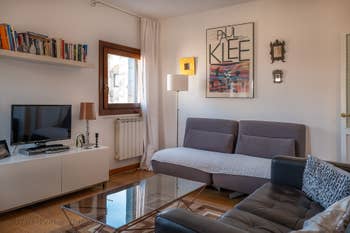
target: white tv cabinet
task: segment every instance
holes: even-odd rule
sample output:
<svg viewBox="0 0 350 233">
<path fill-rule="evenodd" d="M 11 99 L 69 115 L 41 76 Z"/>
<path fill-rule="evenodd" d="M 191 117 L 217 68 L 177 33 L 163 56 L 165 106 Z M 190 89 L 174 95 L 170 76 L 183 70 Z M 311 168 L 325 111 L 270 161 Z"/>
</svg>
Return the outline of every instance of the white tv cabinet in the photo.
<svg viewBox="0 0 350 233">
<path fill-rule="evenodd" d="M 107 150 L 109 148 L 101 146 L 102 147 L 89 149 L 72 148 L 68 151 L 54 154 L 42 154 L 31 156 L 16 154 L 4 159 L 0 160 L 0 213 L 21 207 L 78 190 L 101 183 L 105 182 L 109 180 L 109 160 Z"/>
</svg>

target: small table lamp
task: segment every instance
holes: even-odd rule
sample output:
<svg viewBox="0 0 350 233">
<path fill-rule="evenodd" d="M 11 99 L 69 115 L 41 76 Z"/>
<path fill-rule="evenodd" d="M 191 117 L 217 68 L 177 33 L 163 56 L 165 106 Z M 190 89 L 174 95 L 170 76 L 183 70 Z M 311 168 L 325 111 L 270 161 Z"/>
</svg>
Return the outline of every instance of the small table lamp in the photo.
<svg viewBox="0 0 350 233">
<path fill-rule="evenodd" d="M 187 91 L 188 89 L 188 76 L 186 75 L 180 75 L 176 74 L 172 75 L 173 74 L 168 74 L 167 77 L 167 91 L 174 91 L 176 92 L 176 96 L 177 114 L 177 118 L 176 116 L 177 122 L 177 135 L 176 142 L 178 147 L 178 132 L 179 118 L 178 120 L 179 114 L 179 101 L 178 96 L 180 91 Z"/>
<path fill-rule="evenodd" d="M 86 120 L 86 141 L 85 146 L 87 149 L 90 145 L 89 136 L 90 138 L 89 125 L 89 120 L 96 120 L 95 104 L 90 102 L 82 102 L 80 105 L 80 120 Z"/>
</svg>

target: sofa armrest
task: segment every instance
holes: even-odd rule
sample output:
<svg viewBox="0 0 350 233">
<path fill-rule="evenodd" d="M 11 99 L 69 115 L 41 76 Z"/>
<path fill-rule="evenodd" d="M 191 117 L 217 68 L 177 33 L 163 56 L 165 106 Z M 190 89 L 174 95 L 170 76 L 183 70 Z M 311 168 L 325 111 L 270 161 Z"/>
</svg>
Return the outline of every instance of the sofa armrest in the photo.
<svg viewBox="0 0 350 233">
<path fill-rule="evenodd" d="M 157 215 L 155 222 L 155 233 L 219 233 L 248 233 L 248 232 L 221 222 L 202 216 L 192 213 L 184 209 L 176 208 L 178 209 L 172 209 L 166 210 Z"/>
<path fill-rule="evenodd" d="M 306 159 L 305 158 L 301 158 L 286 156 L 277 156 L 273 158 L 271 168 L 271 183 L 279 185 L 283 185 L 290 186 L 301 190 L 302 186 L 303 175 L 306 163 Z"/>
</svg>

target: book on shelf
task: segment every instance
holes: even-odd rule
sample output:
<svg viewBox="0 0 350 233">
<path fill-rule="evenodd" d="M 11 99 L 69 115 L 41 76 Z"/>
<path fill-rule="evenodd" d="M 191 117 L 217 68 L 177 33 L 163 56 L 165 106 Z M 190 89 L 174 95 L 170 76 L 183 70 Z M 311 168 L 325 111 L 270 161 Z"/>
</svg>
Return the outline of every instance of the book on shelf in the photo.
<svg viewBox="0 0 350 233">
<path fill-rule="evenodd" d="M 86 59 L 88 51 L 88 45 L 86 44 L 74 43 L 68 42 L 61 38 L 51 38 L 47 35 L 30 31 L 26 32 L 22 32 L 18 33 L 12 26 L 8 24 L 2 23 L 0 26 L 0 49 L 34 54 L 37 55 L 55 57 L 53 58 L 72 60 L 80 62 L 86 62 Z"/>
<path fill-rule="evenodd" d="M 0 24 L 0 34 L 2 42 L 2 49 L 10 50 L 8 49 L 10 49 L 8 36 L 7 32 L 7 28 L 6 24 Z"/>
</svg>

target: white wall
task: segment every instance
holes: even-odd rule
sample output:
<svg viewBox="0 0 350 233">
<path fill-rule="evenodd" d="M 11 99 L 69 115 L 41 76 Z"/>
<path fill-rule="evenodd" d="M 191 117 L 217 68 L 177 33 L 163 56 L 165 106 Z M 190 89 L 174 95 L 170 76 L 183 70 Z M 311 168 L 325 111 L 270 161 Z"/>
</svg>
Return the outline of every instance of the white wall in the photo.
<svg viewBox="0 0 350 233">
<path fill-rule="evenodd" d="M 180 137 L 182 141 L 186 117 L 203 117 L 237 119 L 252 119 L 302 123 L 308 126 L 308 152 L 325 159 L 336 160 L 340 153 L 339 103 L 340 95 L 340 56 L 341 32 L 350 32 L 350 0 L 297 0 L 291 1 L 269 0 L 261 0 L 252 2 L 186 16 L 167 19 L 162 21 L 161 33 L 163 92 L 163 126 L 161 130 L 164 137 L 162 143 L 166 147 L 175 145 L 176 125 L 176 117 L 175 96 L 165 91 L 166 74 L 179 72 L 178 63 L 179 57 L 194 56 L 198 57 L 197 75 L 190 78 L 189 91 L 180 94 Z M 255 99 L 223 99 L 205 98 L 206 66 L 206 28 L 247 22 L 255 22 Z M 287 46 L 287 54 L 286 63 L 278 62 L 270 65 L 269 43 L 276 39 L 286 40 Z M 283 69 L 285 76 L 285 83 L 278 85 L 272 83 L 272 69 Z"/>
<path fill-rule="evenodd" d="M 95 65 L 95 69 L 82 69 L 42 64 L 35 64 L 5 59 L 0 59 L 0 138 L 10 139 L 10 104 L 73 104 L 73 126 L 72 133 L 73 139 L 79 133 L 85 133 L 85 122 L 79 121 L 79 103 L 86 101 L 98 102 L 98 40 L 104 40 L 128 46 L 139 48 L 139 25 L 137 19 L 114 10 L 98 6 L 94 8 L 90 6 L 90 0 L 30 0 L 0 0 L 0 23 L 7 23 L 13 25 L 18 32 L 31 31 L 46 34 L 52 37 L 57 37 L 77 43 L 88 43 L 89 47 L 88 61 Z M 94 140 L 94 132 L 100 132 L 100 143 L 109 147 L 110 161 L 110 169 L 137 162 L 137 160 L 119 162 L 114 159 L 114 123 L 116 116 L 112 117 L 100 117 L 95 121 L 91 121 L 91 139 Z"/>
</svg>

